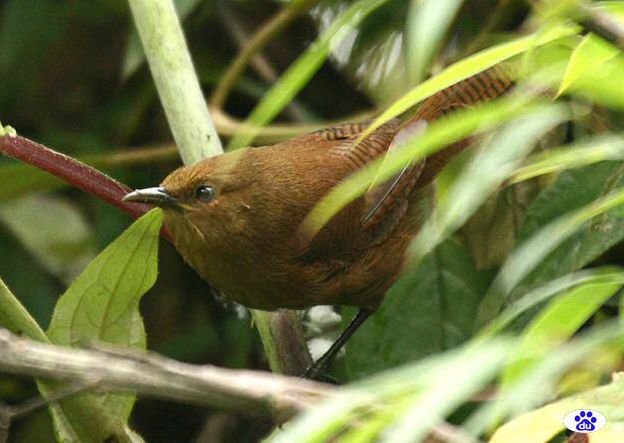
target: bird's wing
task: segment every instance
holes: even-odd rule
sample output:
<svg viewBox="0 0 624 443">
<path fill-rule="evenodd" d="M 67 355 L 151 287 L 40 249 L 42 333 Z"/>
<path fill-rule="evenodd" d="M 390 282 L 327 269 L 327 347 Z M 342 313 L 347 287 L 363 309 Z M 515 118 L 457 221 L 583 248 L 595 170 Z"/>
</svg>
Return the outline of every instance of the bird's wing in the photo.
<svg viewBox="0 0 624 443">
<path fill-rule="evenodd" d="M 330 156 L 328 168 L 332 165 L 336 166 L 335 185 L 351 172 L 357 171 L 376 158 L 384 155 L 401 123 L 399 120 L 392 120 L 379 128 L 363 140 L 356 144 L 359 135 L 365 130 L 369 123 L 355 124 L 349 124 L 328 128 L 305 135 L 298 142 L 290 142 L 294 145 L 307 146 L 315 143 L 303 143 L 301 140 L 316 141 L 315 149 L 323 150 L 322 146 L 326 147 L 325 154 Z M 314 261 L 331 257 L 339 260 L 357 253 L 360 244 L 367 243 L 361 240 L 362 234 L 359 224 L 364 199 L 360 198 L 345 207 L 317 232 L 309 233 L 304 225 L 300 226 L 295 235 L 292 243 L 296 250 L 298 257 L 306 261 Z"/>
<path fill-rule="evenodd" d="M 402 220 L 408 209 L 408 198 L 411 192 L 430 175 L 435 175 L 450 156 L 467 145 L 468 141 L 460 141 L 437 154 L 446 152 L 443 157 L 435 155 L 415 164 L 409 164 L 398 174 L 386 181 L 372 187 L 364 197 L 353 202 L 336 215 L 318 232 L 311 238 L 301 231 L 298 243 L 302 259 L 313 260 L 329 255 L 335 257 L 352 255 L 382 242 Z M 503 67 L 496 66 L 438 92 L 425 101 L 412 118 L 403 123 L 397 119 L 391 120 L 359 142 L 358 138 L 370 123 L 351 123 L 321 130 L 304 137 L 316 137 L 331 143 L 330 154 L 341 156 L 354 172 L 382 155 L 388 158 L 401 149 L 401 142 L 417 131 L 425 131 L 427 123 L 455 110 L 500 96 L 512 86 L 511 77 Z"/>
<path fill-rule="evenodd" d="M 393 153 L 400 151 L 405 141 L 417 133 L 425 130 L 428 122 L 459 109 L 498 97 L 508 91 L 513 85 L 511 74 L 505 65 L 497 65 L 438 92 L 425 101 L 413 117 L 400 127 L 388 146 L 385 162 L 391 160 Z M 364 229 L 371 229 L 383 233 L 386 229 L 381 229 L 377 226 L 381 223 L 388 228 L 392 228 L 395 223 L 390 223 L 387 218 L 399 220 L 400 217 L 392 212 L 405 213 L 406 199 L 415 187 L 430 181 L 444 165 L 449 158 L 467 145 L 469 140 L 462 140 L 419 163 L 406 165 L 399 174 L 387 181 L 372 188 L 365 197 L 366 203 L 363 221 Z M 376 242 L 381 241 L 377 237 Z"/>
<path fill-rule="evenodd" d="M 312 132 L 311 135 L 320 137 L 322 139 L 327 141 L 344 140 L 360 134 L 370 125 L 371 121 L 367 121 L 363 122 L 353 123 L 351 122 L 347 123 L 325 128 Z"/>
</svg>

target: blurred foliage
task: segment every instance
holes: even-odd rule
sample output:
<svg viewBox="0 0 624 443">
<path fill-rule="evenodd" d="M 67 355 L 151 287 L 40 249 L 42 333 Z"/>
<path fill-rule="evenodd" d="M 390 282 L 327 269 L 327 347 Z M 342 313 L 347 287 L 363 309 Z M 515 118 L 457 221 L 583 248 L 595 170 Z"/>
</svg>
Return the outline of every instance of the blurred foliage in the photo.
<svg viewBox="0 0 624 443">
<path fill-rule="evenodd" d="M 487 435 L 508 418 L 517 417 L 494 433 L 494 441 L 563 441 L 561 415 L 579 407 L 593 407 L 608 416 L 609 426 L 596 442 L 615 442 L 623 435 L 622 376 L 605 386 L 611 371 L 622 370 L 620 315 L 624 234 L 622 136 L 624 56 L 612 42 L 580 27 L 588 21 L 577 9 L 582 1 L 464 0 L 327 0 L 306 2 L 309 12 L 269 37 L 215 114 L 227 118 L 237 146 L 268 128 L 242 132 L 241 120 L 270 126 L 277 135 L 285 122 L 294 126 L 346 118 L 364 111 L 383 110 L 377 123 L 410 109 L 436 91 L 508 58 L 518 72 L 518 92 L 498 102 L 445 117 L 409 145 L 403 156 L 385 164 L 389 176 L 405 164 L 475 132 L 480 145 L 458 158 L 443 173 L 423 208 L 423 230 L 413 245 L 405 273 L 388 294 L 379 311 L 357 333 L 334 371 L 348 384 L 338 397 L 270 434 L 269 441 L 418 441 L 445 421 L 464 434 Z M 180 360 L 239 368 L 267 369 L 261 346 L 248 318 L 228 305 L 191 271 L 168 243 L 160 242 L 158 279 L 152 288 L 124 276 L 124 262 L 155 277 L 130 256 L 108 259 L 118 242 L 91 261 L 131 223 L 125 215 L 33 169 L 0 158 L 0 275 L 7 285 L 0 314 L 4 327 L 16 323 L 25 332 L 37 322 L 54 340 L 69 344 L 81 336 L 143 346 L 146 332 L 148 348 Z M 1 0 L 0 11 L 0 119 L 25 136 L 93 164 L 134 187 L 154 185 L 179 164 L 171 150 L 144 150 L 171 138 L 125 2 L 116 0 Z M 248 41 L 270 20 L 297 1 L 176 0 L 206 97 L 211 94 Z M 132 398 L 107 395 L 101 404 L 122 417 L 148 442 L 257 442 L 272 429 L 270 421 L 141 398 L 132 409 Z M 11 427 L 10 442 L 54 441 L 49 414 L 38 413 L 18 421 Z M 1 377 L 0 400 L 17 404 L 38 394 L 34 381 L 16 377 Z M 376 173 L 365 171 L 332 194 L 334 209 L 368 188 Z M 622 2 L 602 2 L 594 8 L 624 26 Z M 96 287 L 123 283 L 110 293 L 123 294 L 104 310 Z M 120 311 L 126 331 L 107 328 L 108 309 Z M 20 311 L 11 291 L 28 310 L 21 318 L 6 319 L 7 313 Z M 89 319 L 70 328 L 66 323 L 73 318 Z M 141 305 L 142 325 L 137 309 L 140 296 L 149 290 Z M 568 382 L 590 371 L 585 383 Z M 590 358 L 603 362 L 594 368 L 585 367 Z M 156 259 L 154 250 L 137 257 Z M 354 312 L 344 308 L 344 323 Z M 490 403 L 481 399 L 494 391 Z M 575 396 L 558 399 L 561 392 Z"/>
<path fill-rule="evenodd" d="M 377 314 L 371 318 L 351 340 L 346 358 L 350 377 L 357 378 L 375 373 L 382 369 L 391 368 L 410 360 L 417 360 L 427 355 L 436 354 L 455 347 L 470 338 L 473 332 L 473 320 L 481 298 L 491 281 L 492 273 L 488 271 L 477 271 L 466 247 L 454 239 L 449 239 L 425 258 L 416 269 L 408 269 L 400 284 L 396 284 L 388 293 Z"/>
</svg>

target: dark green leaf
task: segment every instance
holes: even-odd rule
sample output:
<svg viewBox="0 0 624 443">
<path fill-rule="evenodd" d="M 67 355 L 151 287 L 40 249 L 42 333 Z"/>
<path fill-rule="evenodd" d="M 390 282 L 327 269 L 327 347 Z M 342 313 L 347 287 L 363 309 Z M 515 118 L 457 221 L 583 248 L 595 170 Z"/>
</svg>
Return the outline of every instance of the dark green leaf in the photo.
<svg viewBox="0 0 624 443">
<path fill-rule="evenodd" d="M 446 240 L 415 269 L 408 269 L 405 276 L 391 288 L 380 308 L 361 328 L 348 343 L 346 359 L 351 378 L 357 378 L 454 347 L 469 338 L 472 332 L 472 322 L 481 297 L 489 283 L 490 273 L 476 271 L 469 253 L 462 245 L 453 240 Z"/>
<path fill-rule="evenodd" d="M 563 172 L 552 185 L 540 193 L 535 201 L 529 208 L 519 232 L 520 241 L 528 239 L 543 227 L 563 214 L 582 207 L 618 188 L 624 183 L 624 162 L 603 162 L 580 169 Z M 624 216 L 621 210 L 616 208 L 594 219 L 561 245 L 544 260 L 540 264 L 523 282 L 523 286 L 533 286 L 579 269 L 586 265 L 624 238 Z"/>
<path fill-rule="evenodd" d="M 95 255 L 93 232 L 84 217 L 77 207 L 66 200 L 51 196 L 36 195 L 0 204 L 0 220 L 8 226 L 24 246 L 39 262 L 46 269 L 65 283 L 69 284 Z M 42 212 L 46 214 L 46 223 L 41 223 L 40 216 Z"/>
</svg>

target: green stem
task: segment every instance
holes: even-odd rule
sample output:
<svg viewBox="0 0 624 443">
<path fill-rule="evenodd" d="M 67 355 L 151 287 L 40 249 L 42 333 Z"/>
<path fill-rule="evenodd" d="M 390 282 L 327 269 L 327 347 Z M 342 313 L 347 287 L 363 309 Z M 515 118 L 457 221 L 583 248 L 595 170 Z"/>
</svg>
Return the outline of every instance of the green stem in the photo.
<svg viewBox="0 0 624 443">
<path fill-rule="evenodd" d="M 200 88 L 199 84 L 172 0 L 129 0 L 130 7 L 167 117 L 183 161 L 187 165 L 223 152 L 217 133 Z M 293 311 L 281 311 L 273 313 L 251 310 L 252 315 L 259 331 L 271 368 L 277 372 L 300 375 L 311 359 L 301 329 L 300 322 Z"/>
<path fill-rule="evenodd" d="M 308 351 L 301 322 L 295 311 L 289 310 L 283 310 L 271 312 L 250 309 L 255 325 L 259 332 L 271 371 L 276 373 L 301 376 L 312 363 L 312 359 Z"/>
<path fill-rule="evenodd" d="M 184 164 L 193 164 L 204 158 L 222 153 L 222 147 L 202 93 L 200 86 L 172 0 L 128 0 L 163 107 Z"/>
</svg>

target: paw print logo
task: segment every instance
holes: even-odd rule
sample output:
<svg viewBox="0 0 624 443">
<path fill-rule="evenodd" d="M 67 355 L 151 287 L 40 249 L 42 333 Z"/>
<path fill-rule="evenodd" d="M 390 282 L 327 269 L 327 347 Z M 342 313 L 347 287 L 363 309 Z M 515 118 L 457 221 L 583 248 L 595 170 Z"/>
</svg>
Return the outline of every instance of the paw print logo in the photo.
<svg viewBox="0 0 624 443">
<path fill-rule="evenodd" d="M 585 409 L 579 409 L 568 413 L 564 418 L 564 424 L 566 428 L 572 431 L 582 433 L 590 433 L 598 431 L 606 425 L 606 418 L 599 412 L 595 410 Z"/>
<path fill-rule="evenodd" d="M 590 410 L 586 411 L 585 410 L 581 410 L 578 415 L 575 415 L 574 419 L 577 423 L 575 427 L 577 431 L 592 432 L 596 430 L 596 425 L 597 419 Z"/>
</svg>

